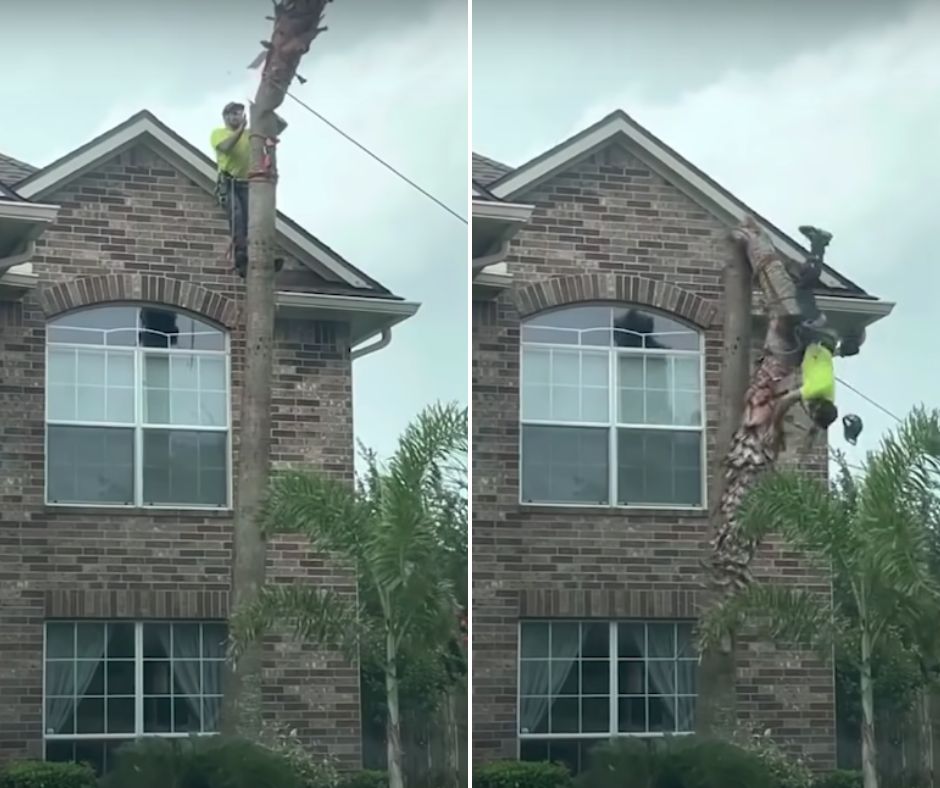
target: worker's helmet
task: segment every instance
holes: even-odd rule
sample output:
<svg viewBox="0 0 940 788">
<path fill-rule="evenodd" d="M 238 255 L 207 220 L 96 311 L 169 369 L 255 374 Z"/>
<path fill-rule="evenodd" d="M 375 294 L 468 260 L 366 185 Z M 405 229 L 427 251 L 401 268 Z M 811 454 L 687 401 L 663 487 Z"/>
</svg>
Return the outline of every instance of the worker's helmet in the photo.
<svg viewBox="0 0 940 788">
<path fill-rule="evenodd" d="M 856 445 L 858 437 L 861 433 L 863 429 L 863 423 L 860 417 L 854 414 L 848 414 L 843 417 L 843 427 L 845 440 L 852 445 Z"/>
<path fill-rule="evenodd" d="M 222 113 L 223 117 L 231 112 L 235 110 L 244 110 L 244 104 L 235 101 L 227 103 L 224 108 Z"/>
</svg>

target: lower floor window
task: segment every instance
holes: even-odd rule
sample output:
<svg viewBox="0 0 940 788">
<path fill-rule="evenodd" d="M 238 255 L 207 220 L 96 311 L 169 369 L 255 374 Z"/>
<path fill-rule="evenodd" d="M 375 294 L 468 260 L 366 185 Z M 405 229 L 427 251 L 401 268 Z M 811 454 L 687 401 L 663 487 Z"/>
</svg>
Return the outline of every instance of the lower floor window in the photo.
<svg viewBox="0 0 940 788">
<path fill-rule="evenodd" d="M 88 761 L 101 773 L 108 770 L 115 750 L 127 741 L 146 735 L 173 736 L 215 733 L 219 731 L 226 642 L 225 624 L 213 622 L 151 622 L 51 621 L 46 623 L 44 713 L 45 757 L 52 761 Z"/>
<path fill-rule="evenodd" d="M 562 761 L 577 773 L 585 766 L 586 753 L 592 745 L 615 736 L 657 737 L 693 732 L 697 686 L 697 655 L 694 648 L 692 623 L 669 621 L 526 621 L 521 625 L 519 705 L 520 754 L 523 759 Z"/>
</svg>

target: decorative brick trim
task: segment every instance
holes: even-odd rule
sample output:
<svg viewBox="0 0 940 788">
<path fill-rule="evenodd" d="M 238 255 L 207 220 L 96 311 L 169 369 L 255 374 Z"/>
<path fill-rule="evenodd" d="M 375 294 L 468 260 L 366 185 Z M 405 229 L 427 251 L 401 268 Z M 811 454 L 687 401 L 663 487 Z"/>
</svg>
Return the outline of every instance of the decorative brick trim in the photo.
<svg viewBox="0 0 940 788">
<path fill-rule="evenodd" d="M 521 316 L 526 317 L 551 308 L 591 301 L 611 301 L 644 305 L 677 315 L 703 329 L 711 327 L 717 318 L 718 309 L 715 304 L 695 294 L 674 285 L 637 276 L 609 273 L 592 273 L 552 278 L 531 284 L 514 291 L 515 303 Z"/>
<path fill-rule="evenodd" d="M 44 288 L 38 292 L 39 304 L 48 318 L 73 309 L 116 301 L 138 301 L 173 306 L 198 314 L 232 329 L 237 323 L 238 309 L 234 301 L 218 293 L 186 281 L 149 274 L 113 273 L 104 275 L 81 277 Z"/>
<path fill-rule="evenodd" d="M 667 619 L 680 618 L 695 619 L 698 615 L 698 593 L 692 590 L 621 590 L 599 591 L 575 590 L 540 590 L 519 591 L 519 617 L 524 618 L 538 617 L 555 618 L 608 618 Z"/>
<path fill-rule="evenodd" d="M 161 619 L 193 619 L 214 620 L 227 618 L 229 607 L 229 594 L 223 591 L 81 591 L 55 590 L 45 592 L 45 614 L 46 618 Z"/>
</svg>

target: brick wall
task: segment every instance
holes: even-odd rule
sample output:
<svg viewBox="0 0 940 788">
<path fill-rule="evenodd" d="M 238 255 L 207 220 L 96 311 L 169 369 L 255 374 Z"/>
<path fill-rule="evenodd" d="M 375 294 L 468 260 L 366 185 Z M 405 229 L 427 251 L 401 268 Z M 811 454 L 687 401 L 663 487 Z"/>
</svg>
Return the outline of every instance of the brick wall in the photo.
<svg viewBox="0 0 940 788">
<path fill-rule="evenodd" d="M 245 288 L 224 260 L 228 237 L 226 221 L 214 198 L 144 147 L 136 147 L 70 183 L 46 198 L 63 206 L 58 220 L 44 235 L 32 265 L 42 284 L 21 303 L 0 302 L 0 634 L 0 758 L 41 755 L 42 627 L 46 615 L 157 617 L 223 617 L 227 614 L 232 519 L 229 513 L 52 508 L 44 507 L 44 326 L 47 315 L 75 306 L 110 300 L 154 300 L 196 311 L 232 329 L 233 411 L 236 462 L 244 339 L 237 320 Z M 273 387 L 273 460 L 282 464 L 310 464 L 343 479 L 352 479 L 353 457 L 351 370 L 345 328 L 337 324 L 278 322 Z M 339 656 L 271 637 L 265 667 L 266 716 L 292 726 L 319 751 L 331 753 L 351 768 L 360 760 L 358 669 Z M 309 549 L 300 539 L 280 537 L 269 548 L 269 577 L 276 582 L 302 580 L 355 595 L 353 574 Z"/>
<path fill-rule="evenodd" d="M 699 326 L 705 337 L 708 469 L 715 469 L 718 457 L 714 443 L 721 349 L 722 269 L 732 251 L 726 227 L 625 151 L 610 148 L 595 154 L 523 196 L 537 207 L 531 222 L 513 240 L 507 264 L 515 285 L 496 300 L 474 302 L 472 331 L 474 660 L 473 691 L 474 757 L 480 760 L 516 756 L 517 625 L 526 616 L 671 618 L 695 616 L 701 579 L 699 564 L 711 535 L 707 518 L 702 513 L 523 506 L 519 505 L 519 395 L 520 317 L 552 306 L 596 300 L 633 302 L 674 313 Z M 738 662 L 738 694 L 744 720 L 773 732 L 824 766 L 834 763 L 834 700 L 831 668 L 807 653 L 777 653 L 759 642 L 743 641 Z M 755 574 L 780 576 L 827 591 L 825 580 L 802 560 L 769 543 L 760 551 Z M 825 453 L 812 459 L 816 468 L 825 469 Z"/>
</svg>

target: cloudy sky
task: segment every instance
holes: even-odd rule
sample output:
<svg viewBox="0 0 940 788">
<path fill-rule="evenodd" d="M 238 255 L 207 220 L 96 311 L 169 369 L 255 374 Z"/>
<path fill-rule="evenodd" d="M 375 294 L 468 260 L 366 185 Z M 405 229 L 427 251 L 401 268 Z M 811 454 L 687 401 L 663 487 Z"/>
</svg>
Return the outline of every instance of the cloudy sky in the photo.
<svg viewBox="0 0 940 788">
<path fill-rule="evenodd" d="M 270 34 L 270 0 L 164 0 L 158 4 L 119 0 L 1 0 L 3 18 L 21 30 L 42 31 L 42 35 L 6 36 L 0 52 L 0 98 L 4 119 L 0 126 L 0 151 L 41 167 L 145 107 L 209 154 L 208 137 L 226 101 L 253 97 L 259 75 L 246 69 Z M 402 428 L 427 403 L 438 400 L 467 402 L 467 227 L 411 189 L 288 98 L 281 113 L 289 123 L 280 147 L 279 207 L 354 264 L 403 297 L 423 303 L 418 315 L 395 330 L 391 347 L 356 362 L 354 369 L 356 436 L 386 455 Z M 317 40 L 299 70 L 308 82 L 293 89 L 295 94 L 436 196 L 466 216 L 467 190 L 467 0 L 337 0 L 327 8 L 328 31 Z"/>
<path fill-rule="evenodd" d="M 838 361 L 837 375 L 902 418 L 917 402 L 940 407 L 940 368 L 933 361 L 940 280 L 936 235 L 940 162 L 936 147 L 940 128 L 940 3 L 878 0 L 793 0 L 789 2 L 721 0 L 583 0 L 577 4 L 543 0 L 473 0 L 473 148 L 481 153 L 517 165 L 620 107 L 758 211 L 795 235 L 798 224 L 813 223 L 835 233 L 826 260 L 871 293 L 897 304 L 892 315 L 872 329 L 859 357 Z M 851 460 L 873 447 L 894 420 L 842 386 L 839 393 L 840 412 L 858 412 L 867 426 Z M 832 431 L 833 446 L 846 449 L 839 430 Z"/>
</svg>

